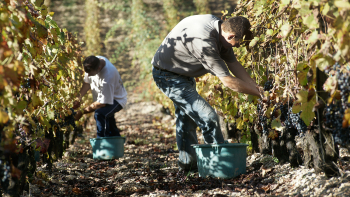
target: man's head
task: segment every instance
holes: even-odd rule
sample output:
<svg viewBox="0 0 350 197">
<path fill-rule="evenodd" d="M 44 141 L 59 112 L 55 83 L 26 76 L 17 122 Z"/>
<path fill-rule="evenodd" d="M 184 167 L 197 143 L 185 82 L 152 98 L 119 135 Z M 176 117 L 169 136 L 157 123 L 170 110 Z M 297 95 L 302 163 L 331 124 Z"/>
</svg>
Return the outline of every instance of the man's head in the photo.
<svg viewBox="0 0 350 197">
<path fill-rule="evenodd" d="M 97 74 L 99 71 L 100 66 L 100 62 L 99 58 L 98 58 L 95 56 L 89 56 L 84 60 L 83 64 L 84 70 L 89 76 L 93 76 Z"/>
<path fill-rule="evenodd" d="M 244 17 L 240 16 L 236 16 L 228 19 L 223 22 L 221 26 L 222 31 L 222 35 L 224 39 L 223 42 L 225 48 L 234 47 L 239 47 L 244 37 L 244 40 L 251 40 L 253 36 L 251 31 L 250 30 L 251 25 L 248 19 Z"/>
</svg>

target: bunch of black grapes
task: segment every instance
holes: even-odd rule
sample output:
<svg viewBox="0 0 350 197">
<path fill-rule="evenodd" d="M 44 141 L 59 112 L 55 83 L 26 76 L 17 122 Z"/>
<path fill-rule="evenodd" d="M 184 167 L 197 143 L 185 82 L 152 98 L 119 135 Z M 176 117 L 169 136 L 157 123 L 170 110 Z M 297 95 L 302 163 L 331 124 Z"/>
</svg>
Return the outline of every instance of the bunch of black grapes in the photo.
<svg viewBox="0 0 350 197">
<path fill-rule="evenodd" d="M 71 115 L 69 115 L 65 116 L 63 121 L 60 122 L 60 126 L 63 127 L 69 126 L 69 125 L 73 126 L 74 129 L 76 129 L 76 126 L 74 117 L 76 113 L 73 108 L 70 108 L 71 112 L 72 111 Z"/>
<path fill-rule="evenodd" d="M 281 116 L 281 121 L 284 121 L 284 124 L 286 128 L 293 128 L 297 130 L 300 136 L 303 136 L 305 133 L 307 129 L 307 127 L 303 120 L 302 120 L 300 116 L 301 112 L 297 113 L 296 114 L 292 112 L 292 107 L 287 104 L 280 104 Z"/>
<path fill-rule="evenodd" d="M 268 129 L 267 118 L 264 114 L 263 116 L 263 103 L 261 102 L 259 102 L 257 106 L 258 114 L 258 121 L 260 125 L 262 128 L 262 132 L 263 134 L 267 134 L 268 133 Z M 265 82 L 264 87 L 264 91 L 270 91 L 273 87 L 273 81 L 271 80 L 269 80 Z"/>
<path fill-rule="evenodd" d="M 0 159 L 0 178 L 1 182 L 8 182 L 8 179 L 10 178 L 10 174 L 11 168 L 10 170 L 10 165 L 7 164 L 4 160 Z"/>
<path fill-rule="evenodd" d="M 273 81 L 271 80 L 269 80 L 265 82 L 264 87 L 264 91 L 270 91 L 273 87 Z"/>
<path fill-rule="evenodd" d="M 21 83 L 20 87 L 23 88 L 30 88 L 31 86 L 30 79 L 26 79 Z"/>
<path fill-rule="evenodd" d="M 331 73 L 334 74 L 337 80 L 338 88 L 338 89 L 340 92 L 342 104 L 342 107 L 344 110 L 350 107 L 350 104 L 347 102 L 348 100 L 349 95 L 350 91 L 350 75 L 349 71 L 344 69 L 342 71 L 342 67 L 338 64 L 340 63 L 336 63 L 331 67 L 329 67 L 325 69 L 326 74 L 330 74 L 331 71 L 335 71 Z"/>
<path fill-rule="evenodd" d="M 336 63 L 332 66 L 328 67 L 325 71 L 328 75 L 332 74 L 336 77 L 338 86 L 337 86 L 341 96 L 341 100 L 335 100 L 331 103 L 326 106 L 324 114 L 325 114 L 324 119 L 325 117 L 324 125 L 328 128 L 332 130 L 333 137 L 336 143 L 340 144 L 345 146 L 350 144 L 350 130 L 349 126 L 345 125 L 345 128 L 342 123 L 344 117 L 344 113 L 350 106 L 348 102 L 348 98 L 350 93 L 350 76 L 348 70 L 342 70 L 340 63 Z"/>
<path fill-rule="evenodd" d="M 348 126 L 344 128 L 342 124 L 344 115 L 344 110 L 342 106 L 342 102 L 341 101 L 337 101 L 337 102 L 329 104 L 327 106 L 325 110 L 325 120 L 324 125 L 332 131 L 333 136 L 335 143 L 339 144 L 344 146 L 350 144 L 350 130 Z"/>
</svg>

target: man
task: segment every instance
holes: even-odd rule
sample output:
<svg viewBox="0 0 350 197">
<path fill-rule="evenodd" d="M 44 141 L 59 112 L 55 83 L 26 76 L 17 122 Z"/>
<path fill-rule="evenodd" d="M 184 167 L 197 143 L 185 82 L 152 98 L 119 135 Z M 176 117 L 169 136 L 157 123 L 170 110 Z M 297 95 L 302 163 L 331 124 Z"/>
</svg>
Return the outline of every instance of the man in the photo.
<svg viewBox="0 0 350 197">
<path fill-rule="evenodd" d="M 197 170 L 196 155 L 194 148 L 190 144 L 198 144 L 196 133 L 197 126 L 201 127 L 205 143 L 223 143 L 224 139 L 220 128 L 218 116 L 213 108 L 197 93 L 195 81 L 194 77 L 198 77 L 207 73 L 211 73 L 219 78 L 225 86 L 237 92 L 260 96 L 259 88 L 243 67 L 237 60 L 233 52 L 232 47 L 240 47 L 240 41 L 244 38 L 251 37 L 250 26 L 248 19 L 240 16 L 230 18 L 223 22 L 218 18 L 212 15 L 194 15 L 186 18 L 179 22 L 166 37 L 158 49 L 152 61 L 153 67 L 153 77 L 156 84 L 161 91 L 173 101 L 175 107 L 177 144 L 179 151 L 179 167 L 183 170 Z M 230 75 L 230 71 L 235 77 Z"/>
<path fill-rule="evenodd" d="M 94 116 L 97 124 L 97 138 L 101 137 L 120 136 L 120 132 L 116 125 L 114 114 L 124 108 L 127 102 L 127 93 L 124 87 L 119 73 L 115 66 L 106 58 L 101 56 L 88 56 L 83 63 L 85 73 L 84 78 L 84 82 L 79 95 L 74 103 L 73 109 L 79 108 L 82 97 L 91 89 L 93 96 L 93 103 L 82 109 L 77 111 L 75 118 L 77 120 L 81 118 L 83 114 L 95 112 Z"/>
</svg>

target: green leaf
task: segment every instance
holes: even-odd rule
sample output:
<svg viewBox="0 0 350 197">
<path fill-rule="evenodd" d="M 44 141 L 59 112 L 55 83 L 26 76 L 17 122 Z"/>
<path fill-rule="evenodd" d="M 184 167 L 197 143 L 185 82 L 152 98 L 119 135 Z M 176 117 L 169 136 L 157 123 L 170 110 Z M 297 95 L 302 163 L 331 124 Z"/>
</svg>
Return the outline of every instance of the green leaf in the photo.
<svg viewBox="0 0 350 197">
<path fill-rule="evenodd" d="M 48 36 L 48 32 L 46 28 L 42 25 L 39 23 L 35 23 L 36 30 L 39 38 L 47 38 Z"/>
<path fill-rule="evenodd" d="M 33 107 L 41 106 L 41 102 L 40 98 L 36 95 L 34 94 L 32 97 L 32 103 Z"/>
<path fill-rule="evenodd" d="M 307 74 L 309 70 L 309 67 L 306 68 L 306 69 L 299 71 L 297 76 L 299 81 L 300 85 L 304 86 L 307 85 L 308 81 L 307 78 Z"/>
<path fill-rule="evenodd" d="M 31 0 L 32 4 L 33 2 L 35 6 L 40 7 L 43 5 L 44 1 L 45 0 Z"/>
<path fill-rule="evenodd" d="M 350 3 L 345 1 L 337 0 L 339 1 L 335 1 L 334 4 L 336 6 L 341 9 L 343 9 L 350 10 Z"/>
<path fill-rule="evenodd" d="M 314 106 L 316 103 L 316 98 L 315 93 L 311 98 L 307 98 L 309 97 L 309 92 L 305 90 L 301 90 L 297 95 L 298 100 L 295 101 L 293 106 L 292 111 L 294 113 L 298 113 L 301 111 L 302 111 L 300 115 L 301 118 L 308 127 L 313 119 L 314 119 L 315 115 L 313 111 L 312 111 Z M 309 103 L 308 101 L 309 99 Z"/>
<path fill-rule="evenodd" d="M 48 117 L 39 116 L 39 122 L 43 125 L 45 125 L 49 130 L 51 128 L 51 124 L 49 122 Z"/>
<path fill-rule="evenodd" d="M 42 5 L 41 10 L 41 12 L 42 16 L 46 16 L 48 12 L 47 10 L 47 6 L 46 5 Z"/>
<path fill-rule="evenodd" d="M 316 29 L 318 26 L 318 22 L 317 22 L 312 14 L 309 15 L 305 17 L 303 17 L 303 23 L 311 29 Z"/>
<path fill-rule="evenodd" d="M 281 27 L 281 34 L 283 38 L 288 38 L 290 34 L 292 29 L 293 29 L 291 25 L 287 23 L 285 24 Z"/>
<path fill-rule="evenodd" d="M 271 128 L 277 130 L 278 131 L 282 131 L 284 128 L 281 123 L 281 122 L 280 118 L 278 118 L 274 119 L 271 123 Z"/>
<path fill-rule="evenodd" d="M 313 31 L 309 38 L 308 38 L 307 42 L 310 44 L 311 43 L 315 43 L 318 39 L 318 32 L 317 31 Z"/>
<path fill-rule="evenodd" d="M 326 67 L 334 64 L 335 62 L 332 57 L 327 56 L 325 57 L 319 58 L 315 60 L 316 66 L 322 71 L 324 71 Z"/>
<path fill-rule="evenodd" d="M 266 32 L 266 35 L 272 36 L 273 34 L 273 30 L 272 29 L 268 29 Z"/>
<path fill-rule="evenodd" d="M 25 101 L 19 101 L 16 106 L 17 112 L 18 113 L 23 113 L 23 111 L 27 106 L 27 102 Z"/>
<path fill-rule="evenodd" d="M 305 70 L 308 66 L 307 62 L 300 62 L 302 63 L 298 63 L 297 67 L 297 71 L 301 71 Z"/>
<path fill-rule="evenodd" d="M 281 4 L 284 5 L 288 5 L 290 2 L 290 0 L 281 0 Z"/>
<path fill-rule="evenodd" d="M 323 15 L 327 15 L 330 9 L 330 7 L 328 3 L 326 3 L 323 8 L 322 13 Z"/>
<path fill-rule="evenodd" d="M 54 120 L 55 116 L 54 110 L 50 109 L 47 111 L 48 118 L 52 120 Z"/>
<path fill-rule="evenodd" d="M 259 37 L 254 37 L 254 39 L 250 42 L 249 47 L 250 48 L 254 47 L 257 43 L 259 41 Z"/>
<path fill-rule="evenodd" d="M 52 20 L 52 18 L 51 17 L 47 17 L 45 20 L 46 24 L 47 23 L 52 27 L 56 29 L 58 29 L 59 28 L 56 22 Z"/>
<path fill-rule="evenodd" d="M 299 12 L 297 9 L 293 8 L 292 8 L 290 12 L 289 19 L 289 21 L 294 21 L 295 20 L 297 15 Z"/>
</svg>

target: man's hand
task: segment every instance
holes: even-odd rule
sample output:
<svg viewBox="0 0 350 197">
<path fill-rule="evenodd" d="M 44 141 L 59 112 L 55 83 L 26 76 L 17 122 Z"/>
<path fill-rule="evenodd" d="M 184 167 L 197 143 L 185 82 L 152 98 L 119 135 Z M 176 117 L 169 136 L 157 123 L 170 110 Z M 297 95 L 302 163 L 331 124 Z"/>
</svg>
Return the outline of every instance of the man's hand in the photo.
<svg viewBox="0 0 350 197">
<path fill-rule="evenodd" d="M 256 85 L 258 86 L 256 86 L 260 93 L 260 97 L 263 98 L 264 96 L 264 88 L 260 86 Z"/>
<path fill-rule="evenodd" d="M 81 104 L 80 100 L 75 100 L 73 103 L 73 107 L 71 108 L 75 109 L 79 108 L 81 105 Z"/>
<path fill-rule="evenodd" d="M 225 86 L 236 92 L 248 94 L 260 97 L 261 95 L 258 88 L 257 89 L 256 85 L 251 84 L 231 75 L 223 77 L 219 77 L 219 78 L 223 83 Z"/>
<path fill-rule="evenodd" d="M 268 99 L 265 95 L 265 92 L 263 87 L 259 86 L 257 86 L 258 89 L 260 93 L 260 97 L 263 102 L 265 103 L 269 100 Z"/>
<path fill-rule="evenodd" d="M 79 120 L 83 115 L 83 111 L 82 110 L 78 110 L 76 113 L 76 115 L 74 117 L 75 120 Z"/>
</svg>

